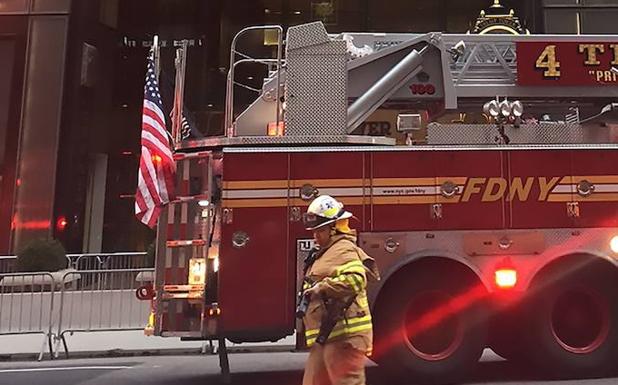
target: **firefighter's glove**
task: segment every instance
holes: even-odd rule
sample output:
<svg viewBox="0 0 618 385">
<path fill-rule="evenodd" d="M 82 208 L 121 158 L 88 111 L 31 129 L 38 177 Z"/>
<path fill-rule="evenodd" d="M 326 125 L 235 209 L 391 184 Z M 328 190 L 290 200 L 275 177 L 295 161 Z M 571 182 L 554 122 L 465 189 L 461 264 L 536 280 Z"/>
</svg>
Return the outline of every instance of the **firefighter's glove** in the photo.
<svg viewBox="0 0 618 385">
<path fill-rule="evenodd" d="M 323 293 L 322 286 L 321 282 L 316 283 L 316 284 L 309 288 L 304 291 L 304 294 L 310 297 L 311 298 L 319 298 L 321 297 Z"/>
</svg>

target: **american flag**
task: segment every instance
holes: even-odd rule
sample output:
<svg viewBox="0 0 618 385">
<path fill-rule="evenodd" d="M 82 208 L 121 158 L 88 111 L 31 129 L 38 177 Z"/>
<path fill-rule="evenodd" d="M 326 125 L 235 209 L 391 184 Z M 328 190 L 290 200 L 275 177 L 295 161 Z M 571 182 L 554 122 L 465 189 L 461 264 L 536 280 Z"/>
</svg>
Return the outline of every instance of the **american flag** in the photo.
<svg viewBox="0 0 618 385">
<path fill-rule="evenodd" d="M 569 109 L 569 113 L 565 115 L 565 119 L 566 123 L 572 124 L 576 124 L 580 123 L 580 115 L 579 108 L 577 107 L 570 107 Z"/>
<path fill-rule="evenodd" d="M 141 153 L 135 204 L 135 212 L 138 219 L 145 224 L 152 228 L 155 226 L 162 207 L 174 198 L 175 165 L 168 137 L 162 103 L 155 71 L 154 59 L 151 54 L 148 59 L 148 71 L 146 77 L 142 121 L 141 146 Z"/>
<path fill-rule="evenodd" d="M 191 135 L 191 131 L 192 131 L 190 122 L 189 121 L 183 111 L 183 113 L 181 125 L 181 135 L 183 140 L 188 139 Z"/>
<path fill-rule="evenodd" d="M 186 108 L 187 107 L 183 108 L 182 117 L 180 124 L 180 129 L 181 139 L 184 140 L 190 138 L 193 134 L 193 125 L 190 119 L 185 112 Z M 170 113 L 170 118 L 172 122 L 172 127 L 176 126 L 175 111 L 178 106 L 175 99 L 175 107 Z M 175 132 L 177 131 L 175 128 L 171 131 Z"/>
</svg>

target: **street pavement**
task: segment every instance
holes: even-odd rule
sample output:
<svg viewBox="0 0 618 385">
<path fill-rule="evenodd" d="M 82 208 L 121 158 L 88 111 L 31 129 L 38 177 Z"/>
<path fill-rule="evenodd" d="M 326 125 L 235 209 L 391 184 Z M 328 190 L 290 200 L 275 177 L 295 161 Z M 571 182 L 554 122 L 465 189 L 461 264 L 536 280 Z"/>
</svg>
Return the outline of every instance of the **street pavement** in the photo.
<svg viewBox="0 0 618 385">
<path fill-rule="evenodd" d="M 142 330 L 128 331 L 98 332 L 68 334 L 65 336 L 70 355 L 75 358 L 126 355 L 148 355 L 182 353 L 190 353 L 194 354 L 204 350 L 208 351 L 210 346 L 208 342 L 193 341 L 189 342 L 182 341 L 178 338 L 165 338 L 150 336 L 145 336 Z M 44 339 L 43 334 L 33 334 L 29 335 L 0 335 L 0 360 L 18 360 L 33 359 L 38 356 Z M 250 343 L 236 344 L 229 342 L 225 345 L 233 351 L 293 350 L 295 342 L 295 336 L 290 336 L 274 343 Z M 61 355 L 65 355 L 61 345 L 59 349 Z M 214 348 L 218 344 L 214 342 Z M 0 385 L 4 384 L 0 380 Z"/>
<path fill-rule="evenodd" d="M 23 385 L 43 384 L 48 385 L 131 385 L 135 384 L 164 385 L 218 385 L 222 383 L 219 375 L 218 358 L 213 355 L 190 355 L 186 356 L 164 356 L 86 359 L 47 361 L 42 363 L 30 362 L 10 362 L 0 363 L 0 384 Z M 262 353 L 230 354 L 230 363 L 232 371 L 232 385 L 295 385 L 301 383 L 303 367 L 307 353 Z M 511 364 L 488 352 L 472 376 L 461 383 L 468 385 L 498 385 L 511 384 L 534 385 L 614 385 L 618 383 L 618 378 L 554 381 L 540 377 L 532 371 Z M 391 385 L 379 372 L 373 364 L 367 364 L 368 385 Z"/>
<path fill-rule="evenodd" d="M 209 349 L 201 342 L 183 342 L 175 338 L 145 337 L 142 331 L 78 333 L 66 336 L 72 359 L 33 361 L 41 347 L 42 335 L 0 336 L 0 362 L 0 377 L 0 385 L 35 385 L 40 383 L 47 385 L 130 385 L 147 383 L 151 385 L 163 384 L 168 385 L 221 384 L 218 356 L 211 354 L 198 354 Z M 295 338 L 291 336 L 275 343 L 227 344 L 231 353 L 229 357 L 232 374 L 232 385 L 276 385 L 301 384 L 302 370 L 307 354 L 292 352 Z M 593 385 L 618 385 L 618 378 L 553 381 L 525 368 L 506 362 L 487 349 L 481 362 L 471 377 L 461 384 L 480 385 L 518 384 L 527 385 L 568 385 L 572 384 Z M 368 361 L 368 385 L 393 385 L 381 375 L 373 363 Z"/>
</svg>

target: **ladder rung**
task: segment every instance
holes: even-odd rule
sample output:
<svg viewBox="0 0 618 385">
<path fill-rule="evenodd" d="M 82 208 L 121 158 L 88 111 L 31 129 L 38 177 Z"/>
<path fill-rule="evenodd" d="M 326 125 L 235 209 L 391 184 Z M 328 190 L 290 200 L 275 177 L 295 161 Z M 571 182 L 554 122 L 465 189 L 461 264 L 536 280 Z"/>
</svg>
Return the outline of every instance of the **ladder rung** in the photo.
<svg viewBox="0 0 618 385">
<path fill-rule="evenodd" d="M 196 195 L 194 196 L 177 196 L 176 199 L 170 202 L 172 204 L 184 203 L 194 201 L 210 200 L 208 195 Z"/>
<path fill-rule="evenodd" d="M 166 246 L 170 248 L 178 247 L 199 246 L 205 246 L 206 242 L 205 240 L 201 239 L 196 239 L 192 240 L 174 240 L 168 241 L 166 242 Z"/>
<path fill-rule="evenodd" d="M 194 285 L 164 285 L 163 287 L 163 291 L 166 292 L 180 292 L 199 291 L 203 291 L 204 289 L 204 285 L 202 284 L 196 284 Z"/>
<path fill-rule="evenodd" d="M 164 300 L 185 299 L 203 299 L 204 297 L 203 293 L 197 292 L 185 292 L 183 293 L 163 293 L 161 299 Z"/>
<path fill-rule="evenodd" d="M 204 158 L 208 158 L 211 154 L 211 152 L 199 152 L 195 153 L 175 153 L 173 156 L 174 160 L 179 161 L 187 159 Z"/>
</svg>

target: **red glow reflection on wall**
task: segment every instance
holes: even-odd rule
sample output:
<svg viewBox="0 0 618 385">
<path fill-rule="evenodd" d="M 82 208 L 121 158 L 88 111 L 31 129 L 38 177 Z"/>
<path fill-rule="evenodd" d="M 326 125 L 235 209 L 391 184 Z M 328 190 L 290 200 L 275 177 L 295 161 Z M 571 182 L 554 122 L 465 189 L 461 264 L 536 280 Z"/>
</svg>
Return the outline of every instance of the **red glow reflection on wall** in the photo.
<svg viewBox="0 0 618 385">
<path fill-rule="evenodd" d="M 40 220 L 24 221 L 20 221 L 16 214 L 13 218 L 11 225 L 11 229 L 14 230 L 20 229 L 25 230 L 46 230 L 50 228 L 51 224 L 49 220 Z"/>
</svg>

